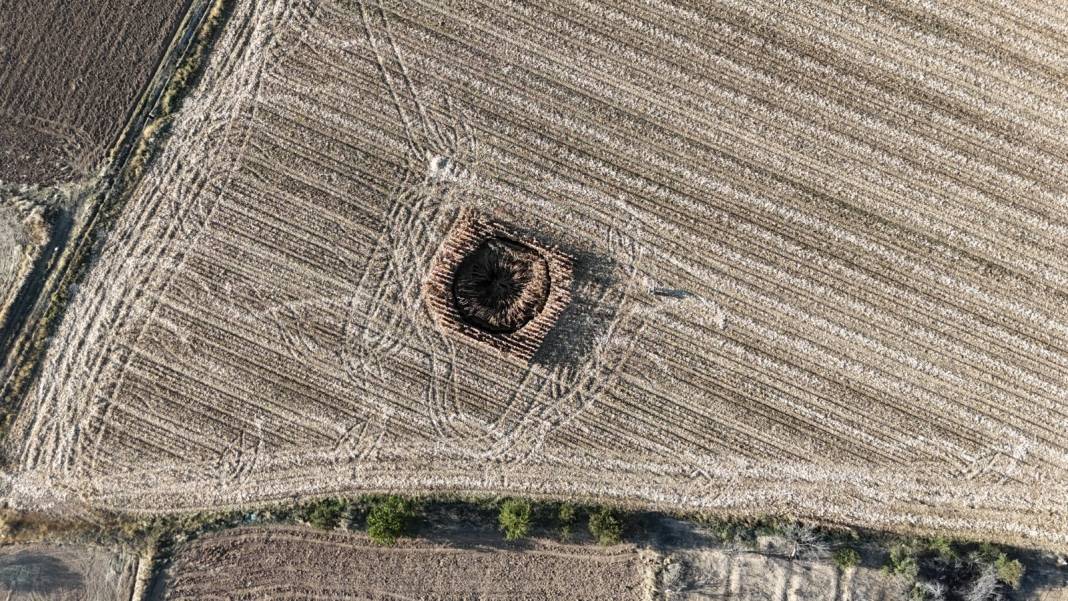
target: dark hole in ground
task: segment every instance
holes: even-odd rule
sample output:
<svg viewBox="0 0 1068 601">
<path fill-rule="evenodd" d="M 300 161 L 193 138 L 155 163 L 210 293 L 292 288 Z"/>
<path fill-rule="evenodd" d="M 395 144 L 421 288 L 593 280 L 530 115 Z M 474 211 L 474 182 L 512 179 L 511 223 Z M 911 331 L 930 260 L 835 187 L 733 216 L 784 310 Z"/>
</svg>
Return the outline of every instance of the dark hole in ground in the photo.
<svg viewBox="0 0 1068 601">
<path fill-rule="evenodd" d="M 469 324 L 491 333 L 504 334 L 515 332 L 539 314 L 544 307 L 549 294 L 551 279 L 547 260 L 533 248 L 505 238 L 495 237 L 486 240 L 460 262 L 454 274 L 452 291 L 456 309 L 462 319 Z"/>
</svg>

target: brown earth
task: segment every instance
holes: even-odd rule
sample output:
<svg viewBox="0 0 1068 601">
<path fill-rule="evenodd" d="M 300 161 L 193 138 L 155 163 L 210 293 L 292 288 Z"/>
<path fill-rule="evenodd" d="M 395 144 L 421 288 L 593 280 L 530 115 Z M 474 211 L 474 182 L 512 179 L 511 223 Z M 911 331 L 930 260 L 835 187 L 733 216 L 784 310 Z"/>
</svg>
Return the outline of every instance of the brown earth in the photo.
<svg viewBox="0 0 1068 601">
<path fill-rule="evenodd" d="M 152 75 L 190 0 L 147 0 L 133 3 L 114 0 L 72 3 L 59 0 L 26 1 L 0 0 L 0 182 L 43 184 L 80 178 L 96 170 L 128 119 L 137 98 Z"/>
<path fill-rule="evenodd" d="M 70 545 L 19 544 L 0 547 L 0 596 L 7 601 L 121 601 L 128 601 L 132 595 L 137 565 L 136 557 L 92 546 Z"/>
<path fill-rule="evenodd" d="M 363 535 L 325 532 L 299 527 L 249 527 L 207 535 L 178 547 L 154 597 L 167 600 L 240 599 L 358 599 L 370 601 L 407 599 L 463 601 L 528 601 L 555 599 L 622 601 L 643 599 L 647 569 L 635 547 L 625 545 L 608 548 L 535 542 L 509 548 L 471 544 L 459 548 L 417 541 L 402 541 L 395 547 L 377 546 Z"/>
<path fill-rule="evenodd" d="M 783 512 L 811 519 L 1068 549 L 1068 163 L 1067 14 L 1045 3 L 972 2 L 753 2 L 390 0 L 379 2 L 239 1 L 197 88 L 187 99 L 162 152 L 147 171 L 70 306 L 8 440 L 10 499 L 19 506 L 66 502 L 159 513 L 367 490 L 464 491 L 585 498 L 652 507 L 750 514 Z M 561 250 L 574 260 L 570 302 L 530 363 L 438 327 L 422 294 L 433 259 L 459 213 L 473 209 Z"/>
</svg>

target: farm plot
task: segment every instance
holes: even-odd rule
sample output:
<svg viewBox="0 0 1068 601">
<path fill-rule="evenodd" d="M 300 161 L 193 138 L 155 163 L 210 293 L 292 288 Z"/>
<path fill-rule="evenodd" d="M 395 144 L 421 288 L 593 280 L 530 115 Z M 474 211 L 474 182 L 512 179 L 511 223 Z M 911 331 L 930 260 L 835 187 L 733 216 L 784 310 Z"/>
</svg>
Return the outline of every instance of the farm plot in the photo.
<svg viewBox="0 0 1068 601">
<path fill-rule="evenodd" d="M 134 103 L 156 67 L 189 1 L 155 0 L 135 3 L 112 1 L 73 4 L 59 0 L 25 3 L 12 0 L 1 0 L 0 5 L 0 115 L 0 182 L 44 185 L 83 178 L 98 168 L 132 111 Z"/>
<path fill-rule="evenodd" d="M 373 490 L 453 491 L 587 497 L 636 505 L 743 513 L 788 512 L 801 517 L 901 530 L 923 530 L 1068 549 L 1068 216 L 1066 14 L 1038 5 L 802 3 L 786 12 L 775 2 L 715 2 L 319 2 L 238 2 L 198 89 L 188 98 L 166 147 L 142 180 L 68 311 L 7 443 L 10 500 L 23 506 L 53 500 L 148 512 L 228 506 L 301 496 Z M 504 224 L 571 260 L 570 299 L 530 361 L 438 325 L 423 292 L 439 249 L 466 210 Z"/>
<path fill-rule="evenodd" d="M 209 534 L 179 547 L 151 596 L 156 599 L 241 599 L 290 598 L 338 599 L 417 599 L 512 600 L 569 599 L 625 601 L 647 598 L 645 580 L 652 565 L 644 565 L 639 552 L 632 546 L 603 548 L 531 542 L 527 548 L 504 549 L 477 545 L 454 547 L 408 540 L 395 547 L 381 547 L 362 535 L 323 532 L 301 527 L 247 528 Z"/>
<path fill-rule="evenodd" d="M 136 557 L 91 546 L 28 544 L 0 546 L 0 593 L 6 601 L 58 601 L 91 599 L 95 601 L 128 601 L 132 595 L 137 564 Z"/>
</svg>

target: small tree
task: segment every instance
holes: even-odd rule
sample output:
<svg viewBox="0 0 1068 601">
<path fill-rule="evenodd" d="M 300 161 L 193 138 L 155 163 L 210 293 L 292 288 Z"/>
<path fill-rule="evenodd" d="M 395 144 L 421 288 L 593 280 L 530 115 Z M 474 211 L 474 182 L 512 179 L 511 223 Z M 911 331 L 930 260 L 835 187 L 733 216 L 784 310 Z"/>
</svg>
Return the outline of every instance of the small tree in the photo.
<svg viewBox="0 0 1068 601">
<path fill-rule="evenodd" d="M 855 567 L 860 563 L 861 559 L 860 554 L 854 549 L 850 547 L 841 547 L 835 551 L 833 558 L 834 562 L 840 569 L 845 570 Z"/>
<path fill-rule="evenodd" d="M 368 534 L 373 541 L 379 544 L 388 545 L 394 545 L 397 538 L 406 533 L 415 513 L 407 502 L 396 496 L 390 496 L 377 503 L 370 511 L 367 518 L 367 526 Z"/>
<path fill-rule="evenodd" d="M 559 507 L 557 514 L 557 519 L 559 526 L 560 537 L 565 541 L 571 538 L 572 531 L 572 527 L 576 518 L 576 508 L 572 505 L 568 503 L 562 503 Z"/>
<path fill-rule="evenodd" d="M 606 508 L 602 509 L 590 515 L 588 526 L 591 533 L 601 545 L 610 545 L 619 543 L 622 539 L 622 524 L 616 517 L 612 511 Z"/>
<path fill-rule="evenodd" d="M 507 540 L 514 541 L 526 537 L 529 533 L 531 526 L 531 517 L 532 513 L 531 504 L 527 501 L 515 499 L 508 499 L 501 506 L 498 520 Z"/>
</svg>

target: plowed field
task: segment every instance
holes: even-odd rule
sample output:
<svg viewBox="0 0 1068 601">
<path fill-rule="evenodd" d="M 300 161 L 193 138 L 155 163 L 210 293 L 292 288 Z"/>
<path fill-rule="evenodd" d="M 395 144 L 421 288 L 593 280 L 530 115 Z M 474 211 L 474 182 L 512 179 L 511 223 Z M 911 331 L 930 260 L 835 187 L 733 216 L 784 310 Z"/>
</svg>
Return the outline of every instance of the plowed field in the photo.
<svg viewBox="0 0 1068 601">
<path fill-rule="evenodd" d="M 26 3 L 15 0 L 0 0 L 0 182 L 24 184 L 48 184 L 85 177 L 97 169 L 128 119 L 136 101 L 154 71 L 189 1 L 185 0 L 149 0 L 138 2 L 103 1 L 72 3 L 59 0 L 44 0 Z"/>
<path fill-rule="evenodd" d="M 526 549 L 497 549 L 475 545 L 461 548 L 408 541 L 390 549 L 373 544 L 366 537 L 348 534 L 329 534 L 304 528 L 245 528 L 206 536 L 177 549 L 173 563 L 164 574 L 153 597 L 166 600 L 241 599 L 358 599 L 371 601 L 408 599 L 439 600 L 517 601 L 555 599 L 581 599 L 587 601 L 636 601 L 647 598 L 644 580 L 652 566 L 644 566 L 637 551 L 629 545 L 607 549 L 546 543 L 528 544 Z"/>
</svg>

